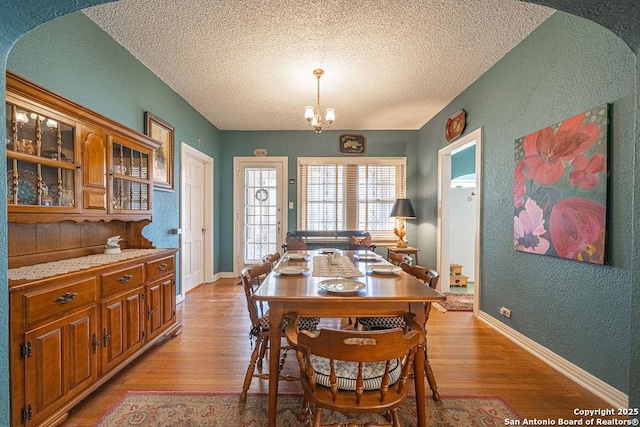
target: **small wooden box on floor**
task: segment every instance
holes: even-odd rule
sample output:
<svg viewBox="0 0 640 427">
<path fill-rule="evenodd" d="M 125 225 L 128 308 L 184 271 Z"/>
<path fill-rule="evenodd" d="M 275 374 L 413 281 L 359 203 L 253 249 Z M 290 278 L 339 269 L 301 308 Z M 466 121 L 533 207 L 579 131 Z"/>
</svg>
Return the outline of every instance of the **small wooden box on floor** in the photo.
<svg viewBox="0 0 640 427">
<path fill-rule="evenodd" d="M 450 264 L 450 286 L 462 286 L 466 287 L 467 285 L 468 276 L 462 275 L 462 270 L 463 266 L 459 264 Z"/>
<path fill-rule="evenodd" d="M 459 264 L 450 264 L 450 274 L 453 275 L 461 275 L 463 266 Z"/>
</svg>

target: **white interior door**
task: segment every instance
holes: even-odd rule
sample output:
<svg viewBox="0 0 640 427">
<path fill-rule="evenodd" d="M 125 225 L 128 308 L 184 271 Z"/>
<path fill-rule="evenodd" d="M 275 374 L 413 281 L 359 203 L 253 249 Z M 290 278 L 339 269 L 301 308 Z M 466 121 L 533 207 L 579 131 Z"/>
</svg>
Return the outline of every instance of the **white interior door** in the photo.
<svg viewBox="0 0 640 427">
<path fill-rule="evenodd" d="M 187 292 L 201 284 L 212 279 L 212 266 L 213 254 L 212 248 L 213 236 L 212 193 L 213 159 L 183 143 L 182 148 L 181 175 L 182 224 L 181 253 L 181 293 L 183 297 Z"/>
<path fill-rule="evenodd" d="M 438 166 L 439 170 L 437 241 L 437 267 L 442 277 L 439 282 L 440 292 L 450 292 L 450 287 L 448 277 L 450 269 L 450 244 L 453 233 L 457 226 L 451 223 L 451 202 L 452 198 L 451 185 L 451 155 L 473 144 L 476 145 L 475 167 L 476 171 L 475 208 L 474 269 L 473 275 L 474 279 L 474 315 L 478 314 L 479 307 L 480 285 L 480 241 L 481 219 L 481 188 L 482 166 L 481 161 L 482 133 L 480 128 L 460 138 L 449 145 L 439 150 Z"/>
<path fill-rule="evenodd" d="M 234 272 L 238 273 L 243 266 L 261 263 L 262 257 L 270 253 L 280 251 L 283 240 L 283 234 L 287 228 L 287 210 L 286 175 L 288 161 L 287 157 L 255 157 L 251 158 L 234 158 L 235 178 L 234 194 L 235 204 L 235 234 L 236 238 Z"/>
</svg>

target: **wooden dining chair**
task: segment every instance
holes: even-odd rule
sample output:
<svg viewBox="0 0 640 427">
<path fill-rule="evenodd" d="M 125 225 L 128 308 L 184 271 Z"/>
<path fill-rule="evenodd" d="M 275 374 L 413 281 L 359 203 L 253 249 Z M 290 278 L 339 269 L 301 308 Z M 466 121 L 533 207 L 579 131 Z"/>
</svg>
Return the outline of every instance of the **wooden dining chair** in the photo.
<svg viewBox="0 0 640 427">
<path fill-rule="evenodd" d="M 435 377 L 431 366 L 429 362 L 428 353 L 428 348 L 426 335 L 427 329 L 427 323 L 431 309 L 432 303 L 430 302 L 423 302 L 424 312 L 424 322 L 425 340 L 424 344 L 425 358 L 425 372 L 430 388 L 432 392 L 433 400 L 437 402 L 441 401 L 437 388 Z M 437 287 L 440 276 L 436 270 L 418 266 L 413 266 L 403 263 L 399 265 L 403 270 L 429 285 L 432 289 L 436 289 Z"/>
<path fill-rule="evenodd" d="M 412 259 L 409 255 L 395 252 L 391 251 L 388 252 L 387 260 L 393 264 L 398 266 L 403 262 L 409 264 L 407 265 L 412 265 L 413 260 Z"/>
<path fill-rule="evenodd" d="M 365 317 L 357 319 L 357 323 L 361 325 L 363 329 L 368 330 L 384 329 L 398 327 L 403 327 L 403 319 L 399 316 L 391 316 L 387 317 Z M 412 266 L 404 260 L 399 265 L 404 271 L 430 286 L 431 288 L 436 289 L 439 278 L 439 273 L 435 270 L 419 266 Z M 431 303 L 424 303 L 425 325 L 428 318 L 431 307 Z M 392 252 L 388 254 L 398 255 L 393 259 L 400 259 L 405 257 L 412 261 L 411 256 Z"/>
<path fill-rule="evenodd" d="M 362 235 L 354 235 L 350 236 L 347 246 L 347 250 L 368 250 L 375 251 L 376 245 L 372 243 L 372 236 L 368 233 L 362 233 Z"/>
<path fill-rule="evenodd" d="M 439 281 L 440 275 L 436 270 L 420 266 L 412 266 L 407 263 L 401 263 L 400 266 L 402 270 L 422 281 L 426 284 L 433 289 L 436 289 Z M 431 302 L 426 302 L 422 304 L 424 304 L 425 326 L 428 319 L 431 308 Z"/>
<path fill-rule="evenodd" d="M 358 318 L 357 322 L 361 325 L 364 330 L 377 330 L 391 328 L 402 327 L 404 323 L 404 319 L 399 316 L 393 316 L 389 317 L 380 317 Z M 415 277 L 432 288 L 436 290 L 440 275 L 436 270 L 420 266 L 412 266 L 405 262 L 401 262 L 400 266 L 402 270 Z M 425 355 L 425 372 L 431 390 L 434 401 L 438 402 L 441 401 L 438 391 L 434 374 L 429 362 L 427 351 L 426 334 L 424 347 Z M 423 302 L 424 314 L 424 326 L 425 335 L 427 330 L 427 323 L 431 309 L 431 302 Z"/>
<path fill-rule="evenodd" d="M 280 252 L 276 252 L 269 254 L 265 255 L 262 259 L 263 262 L 268 262 L 273 266 L 271 267 L 275 267 L 278 262 L 280 261 L 281 257 L 281 256 Z"/>
<path fill-rule="evenodd" d="M 286 238 L 286 243 L 282 246 L 285 251 L 300 250 L 305 250 L 307 249 L 307 245 L 305 240 L 300 237 L 296 237 L 288 236 Z"/>
<path fill-rule="evenodd" d="M 266 354 L 269 343 L 269 320 L 268 313 L 261 314 L 258 305 L 255 300 L 251 298 L 256 288 L 255 283 L 261 279 L 263 280 L 272 270 L 272 265 L 268 262 L 264 262 L 263 264 L 246 267 L 241 271 L 241 282 L 242 282 L 251 324 L 250 337 L 254 345 L 243 383 L 243 389 L 240 396 L 240 401 L 245 403 L 248 390 L 254 376 L 264 379 L 268 379 L 268 374 L 262 374 L 262 362 Z M 300 327 L 307 330 L 315 330 L 320 320 L 319 318 L 301 318 Z M 279 365 L 279 376 L 285 362 L 288 348 L 284 346 Z M 289 320 L 286 317 L 283 322 L 283 332 Z M 297 380 L 297 378 L 285 377 L 279 377 L 285 380 Z M 255 375 L 256 365 L 259 373 Z"/>
<path fill-rule="evenodd" d="M 302 410 L 299 419 L 314 427 L 326 426 L 335 426 L 339 424 L 322 424 L 323 409 L 352 414 L 375 413 L 386 413 L 391 423 L 375 425 L 402 426 L 396 409 L 407 399 L 408 389 L 408 380 L 415 355 L 424 340 L 424 333 L 422 328 L 416 321 L 414 313 L 404 314 L 405 327 L 378 331 L 366 331 L 323 328 L 315 332 L 300 330 L 297 313 L 289 313 L 290 321 L 286 329 L 286 336 L 289 346 L 295 350 L 300 370 L 300 379 L 304 393 Z M 315 406 L 315 413 L 311 424 L 311 406 Z"/>
</svg>

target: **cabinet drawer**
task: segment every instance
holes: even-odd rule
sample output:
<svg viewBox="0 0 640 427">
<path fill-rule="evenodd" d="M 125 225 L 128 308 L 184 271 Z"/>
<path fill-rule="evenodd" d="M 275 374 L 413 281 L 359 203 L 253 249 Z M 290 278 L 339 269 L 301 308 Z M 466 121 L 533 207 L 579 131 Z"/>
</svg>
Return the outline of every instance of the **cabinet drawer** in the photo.
<svg viewBox="0 0 640 427">
<path fill-rule="evenodd" d="M 134 288 L 144 282 L 144 268 L 143 263 L 132 267 L 108 273 L 102 275 L 102 296 L 107 296 L 119 292 Z"/>
<path fill-rule="evenodd" d="M 157 261 L 148 262 L 146 271 L 147 273 L 147 280 L 151 280 L 158 277 L 162 276 L 169 272 L 173 271 L 175 268 L 175 257 L 172 255 L 167 257 L 156 260 Z"/>
<path fill-rule="evenodd" d="M 95 278 L 91 277 L 52 289 L 26 294 L 24 295 L 25 319 L 26 325 L 30 325 L 47 318 L 52 317 L 58 317 L 62 314 L 96 301 L 96 293 Z"/>
</svg>

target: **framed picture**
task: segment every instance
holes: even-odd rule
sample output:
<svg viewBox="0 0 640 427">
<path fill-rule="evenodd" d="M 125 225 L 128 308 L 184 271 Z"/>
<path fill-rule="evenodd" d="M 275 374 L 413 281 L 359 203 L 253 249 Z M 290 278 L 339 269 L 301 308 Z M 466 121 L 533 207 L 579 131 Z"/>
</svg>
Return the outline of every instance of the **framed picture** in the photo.
<svg viewBox="0 0 640 427">
<path fill-rule="evenodd" d="M 519 251 L 559 257 L 597 264 L 604 264 L 607 209 L 607 175 L 609 108 L 608 103 L 597 107 L 525 136 L 515 141 L 514 196 L 514 248 Z"/>
<path fill-rule="evenodd" d="M 174 144 L 175 134 L 174 127 L 165 121 L 149 112 L 145 112 L 145 133 L 162 144 L 154 151 L 153 162 L 153 168 L 154 188 L 169 191 L 174 191 Z"/>
<path fill-rule="evenodd" d="M 364 155 L 366 152 L 366 137 L 361 134 L 344 134 L 339 136 L 339 153 L 343 155 Z"/>
</svg>

